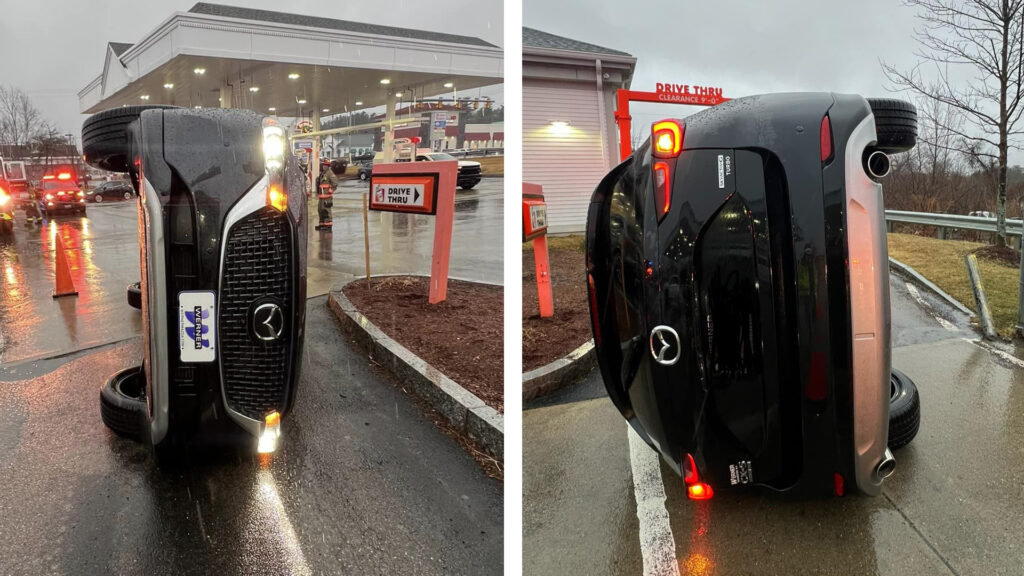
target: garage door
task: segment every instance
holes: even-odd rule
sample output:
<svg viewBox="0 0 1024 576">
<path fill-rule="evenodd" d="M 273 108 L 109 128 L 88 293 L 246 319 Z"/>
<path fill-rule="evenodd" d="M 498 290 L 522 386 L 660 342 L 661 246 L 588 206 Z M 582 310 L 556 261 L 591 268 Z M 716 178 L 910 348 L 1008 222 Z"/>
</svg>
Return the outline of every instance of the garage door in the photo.
<svg viewBox="0 0 1024 576">
<path fill-rule="evenodd" d="M 597 87 L 591 84 L 544 81 L 524 79 L 523 94 L 523 181 L 543 185 L 548 208 L 549 233 L 580 232 L 584 230 L 588 203 L 595 186 L 609 169 L 605 148 Z"/>
</svg>

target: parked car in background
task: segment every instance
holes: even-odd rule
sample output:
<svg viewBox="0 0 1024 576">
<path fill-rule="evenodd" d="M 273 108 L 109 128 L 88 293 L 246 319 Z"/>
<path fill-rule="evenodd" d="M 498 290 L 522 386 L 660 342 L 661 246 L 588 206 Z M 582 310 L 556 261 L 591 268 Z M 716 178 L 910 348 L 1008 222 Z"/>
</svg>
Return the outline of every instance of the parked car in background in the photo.
<svg viewBox="0 0 1024 576">
<path fill-rule="evenodd" d="M 358 164 L 357 176 L 359 180 L 364 181 L 368 180 L 372 176 L 373 160 Z"/>
<path fill-rule="evenodd" d="M 88 202 L 99 203 L 107 202 L 113 200 L 130 200 L 136 197 L 132 184 L 126 180 L 115 180 L 106 182 L 85 193 L 85 197 Z"/>
<path fill-rule="evenodd" d="M 474 161 L 458 160 L 455 157 L 445 152 L 418 152 L 416 158 L 417 161 L 436 161 L 457 160 L 458 162 L 458 171 L 457 184 L 460 188 L 468 190 L 472 188 L 479 183 L 482 177 L 481 163 Z"/>
</svg>

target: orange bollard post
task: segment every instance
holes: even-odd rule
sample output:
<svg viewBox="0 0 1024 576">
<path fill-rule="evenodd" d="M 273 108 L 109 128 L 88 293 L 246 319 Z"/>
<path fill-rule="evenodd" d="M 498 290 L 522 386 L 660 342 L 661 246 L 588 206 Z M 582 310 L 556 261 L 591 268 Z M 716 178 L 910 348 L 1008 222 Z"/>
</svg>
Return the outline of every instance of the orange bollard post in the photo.
<svg viewBox="0 0 1024 576">
<path fill-rule="evenodd" d="M 540 316 L 544 318 L 553 316 L 554 312 L 552 290 L 549 267 L 548 249 L 546 235 L 537 236 L 533 241 L 533 245 L 538 296 L 540 312 Z"/>
<path fill-rule="evenodd" d="M 55 261 L 56 287 L 52 294 L 53 298 L 67 296 L 78 295 L 73 282 L 62 239 L 59 235 L 57 235 L 55 250 L 56 254 Z"/>
</svg>

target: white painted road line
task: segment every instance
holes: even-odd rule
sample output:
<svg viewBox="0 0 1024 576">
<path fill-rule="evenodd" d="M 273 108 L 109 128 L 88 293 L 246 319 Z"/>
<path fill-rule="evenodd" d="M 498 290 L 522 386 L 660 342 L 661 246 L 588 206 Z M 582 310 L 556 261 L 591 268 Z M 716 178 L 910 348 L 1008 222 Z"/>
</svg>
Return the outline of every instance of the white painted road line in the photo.
<svg viewBox="0 0 1024 576">
<path fill-rule="evenodd" d="M 924 308 L 928 309 L 930 314 L 945 329 L 952 332 L 957 332 L 958 328 L 950 322 L 936 313 L 931 311 L 932 308 L 930 304 L 922 298 L 916 286 L 906 281 L 905 284 L 909 294 Z"/>
<path fill-rule="evenodd" d="M 666 496 L 662 479 L 658 454 L 649 447 L 627 423 L 627 432 L 629 439 L 632 472 L 639 525 L 639 536 L 644 568 L 644 576 L 679 576 L 679 571 L 668 513 L 665 507 Z"/>
<path fill-rule="evenodd" d="M 1004 360 L 1013 364 L 1019 368 L 1024 368 L 1024 361 L 1008 353 L 998 349 L 981 340 L 966 338 L 962 339 L 985 350 L 986 350 Z"/>
<path fill-rule="evenodd" d="M 913 298 L 920 304 L 925 307 L 930 308 L 930 304 L 925 301 L 921 296 L 918 290 L 915 286 L 908 282 L 905 283 L 905 284 L 908 291 Z"/>
</svg>

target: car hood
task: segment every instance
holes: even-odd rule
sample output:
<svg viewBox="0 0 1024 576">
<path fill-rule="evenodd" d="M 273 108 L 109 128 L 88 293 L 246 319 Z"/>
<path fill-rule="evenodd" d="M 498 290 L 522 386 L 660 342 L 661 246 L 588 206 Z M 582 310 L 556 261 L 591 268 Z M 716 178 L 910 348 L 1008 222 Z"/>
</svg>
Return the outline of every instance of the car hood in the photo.
<svg viewBox="0 0 1024 576">
<path fill-rule="evenodd" d="M 458 160 L 458 168 L 469 167 L 479 167 L 481 163 L 474 161 Z"/>
</svg>

